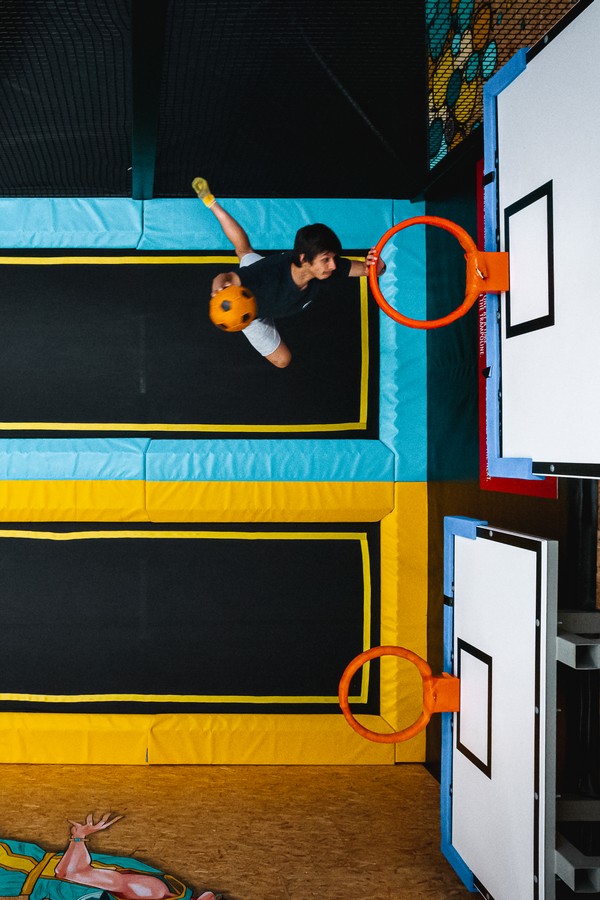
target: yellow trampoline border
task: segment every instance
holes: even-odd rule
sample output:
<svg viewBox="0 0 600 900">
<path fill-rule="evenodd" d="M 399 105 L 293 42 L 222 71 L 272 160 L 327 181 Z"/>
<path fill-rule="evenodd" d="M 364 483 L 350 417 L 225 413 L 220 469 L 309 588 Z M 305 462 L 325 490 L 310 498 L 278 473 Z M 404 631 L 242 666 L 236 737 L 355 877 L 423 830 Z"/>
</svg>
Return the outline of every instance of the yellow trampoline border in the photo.
<svg viewBox="0 0 600 900">
<path fill-rule="evenodd" d="M 361 327 L 361 369 L 359 395 L 359 416 L 357 422 L 275 425 L 188 423 L 124 423 L 0 422 L 0 431 L 10 431 L 129 432 L 142 432 L 237 433 L 308 433 L 354 431 L 363 431 L 367 429 L 369 357 L 368 293 L 367 277 L 359 277 L 359 286 Z M 152 264 L 174 265 L 197 264 L 238 264 L 238 257 L 230 255 L 218 255 L 202 256 L 193 255 L 121 256 L 97 256 L 83 255 L 52 257 L 0 256 L 0 265 L 99 265 Z M 364 257 L 349 256 L 348 259 L 364 261 Z"/>
<path fill-rule="evenodd" d="M 265 532 L 190 530 L 93 530 L 66 532 L 2 529 L 0 533 L 0 539 L 18 539 L 64 541 L 103 539 L 170 539 L 235 540 L 311 540 L 360 541 L 363 581 L 363 609 L 362 650 L 369 649 L 371 636 L 371 605 L 372 601 L 370 557 L 367 536 L 365 532 L 297 532 L 281 531 Z M 337 704 L 338 696 L 222 695 L 165 694 L 112 693 L 90 694 L 37 694 L 0 691 L 0 701 L 49 703 L 154 702 L 177 703 L 215 703 L 232 704 L 247 703 L 259 705 L 276 704 Z M 352 703 L 365 703 L 368 697 L 370 672 L 367 664 L 362 671 L 360 693 L 350 698 Z"/>
</svg>

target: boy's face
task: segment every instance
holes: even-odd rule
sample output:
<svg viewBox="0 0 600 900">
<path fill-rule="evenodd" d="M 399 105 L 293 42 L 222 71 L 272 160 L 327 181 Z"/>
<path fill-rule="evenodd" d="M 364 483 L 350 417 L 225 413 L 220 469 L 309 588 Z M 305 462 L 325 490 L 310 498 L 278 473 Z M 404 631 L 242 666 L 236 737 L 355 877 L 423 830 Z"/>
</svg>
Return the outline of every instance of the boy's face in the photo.
<svg viewBox="0 0 600 900">
<path fill-rule="evenodd" d="M 311 262 L 303 261 L 303 265 L 307 266 L 312 276 L 313 277 L 322 280 L 329 278 L 336 268 L 336 257 L 333 252 L 327 251 L 315 256 Z"/>
</svg>

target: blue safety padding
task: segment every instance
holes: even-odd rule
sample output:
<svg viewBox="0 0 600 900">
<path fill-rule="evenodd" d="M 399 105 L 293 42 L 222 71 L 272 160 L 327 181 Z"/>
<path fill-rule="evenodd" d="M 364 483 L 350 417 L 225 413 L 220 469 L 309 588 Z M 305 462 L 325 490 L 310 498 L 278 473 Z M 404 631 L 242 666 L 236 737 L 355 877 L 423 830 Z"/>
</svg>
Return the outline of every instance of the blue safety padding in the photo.
<svg viewBox="0 0 600 900">
<path fill-rule="evenodd" d="M 389 225 L 395 225 L 408 219 L 421 216 L 425 214 L 425 202 L 419 200 L 415 201 L 405 200 L 393 200 L 393 220 Z"/>
<path fill-rule="evenodd" d="M 494 252 L 498 250 L 498 229 L 497 206 L 497 193 L 495 179 L 484 185 L 483 191 L 484 195 L 484 207 L 486 212 L 484 222 L 484 246 L 486 251 L 490 252 Z"/>
<path fill-rule="evenodd" d="M 500 391 L 501 369 L 500 337 L 498 324 L 499 295 L 488 294 L 486 300 L 486 363 L 490 370 L 490 376 L 486 381 L 486 425 L 488 456 L 488 472 L 491 477 L 527 480 L 544 480 L 532 474 L 532 460 L 528 458 L 506 458 L 501 456 L 500 429 Z M 485 250 L 493 252 L 499 250 L 498 233 L 499 224 L 497 203 L 498 199 L 497 118 L 497 96 L 526 69 L 527 49 L 520 49 L 484 86 L 483 97 L 484 119 L 484 173 L 494 173 L 494 180 L 487 183 L 484 188 L 485 230 Z"/>
<path fill-rule="evenodd" d="M 453 607 L 447 603 L 444 605 L 443 626 L 443 671 L 453 674 Z"/>
<path fill-rule="evenodd" d="M 497 195 L 497 186 L 496 182 L 498 177 L 497 164 L 497 96 L 526 69 L 526 49 L 521 49 L 507 63 L 484 84 L 483 93 L 484 163 L 484 175 L 494 173 L 494 180 L 487 183 L 484 188 L 484 206 L 485 212 L 484 235 L 485 249 L 492 252 L 498 250 L 497 232 L 498 222 Z"/>
<path fill-rule="evenodd" d="M 452 845 L 452 767 L 453 741 L 453 713 L 441 713 L 441 738 L 440 816 L 441 832 L 441 850 L 444 855 L 461 880 L 471 892 L 475 892 L 473 873 Z M 443 641 L 444 671 L 454 675 L 453 653 L 454 629 L 454 611 L 452 606 L 445 604 L 443 622 Z M 453 540 L 455 533 L 475 538 L 477 524 L 482 524 L 473 519 L 458 517 L 446 517 L 444 521 L 445 539 L 448 534 L 452 541 L 452 566 L 453 564 Z M 446 546 L 444 556 L 446 562 L 447 552 Z M 444 588 L 446 595 L 451 596 Z"/>
<path fill-rule="evenodd" d="M 497 130 L 497 113 L 496 100 L 498 95 L 525 70 L 527 50 L 522 48 L 483 85 L 484 169 L 484 174 L 488 173 L 496 170 Z"/>
<path fill-rule="evenodd" d="M 440 795 L 441 851 L 465 886 L 470 892 L 475 893 L 474 877 L 472 872 L 452 844 L 452 754 L 453 748 L 452 713 L 442 713 L 442 737 Z"/>
<path fill-rule="evenodd" d="M 486 362 L 490 372 L 485 384 L 486 394 L 486 424 L 488 471 L 490 477 L 501 478 L 515 478 L 523 480 L 539 481 L 544 478 L 532 474 L 532 459 L 526 458 L 501 456 L 500 426 L 500 390 L 501 368 L 500 330 L 498 325 L 499 295 L 489 293 L 486 298 Z"/>
<path fill-rule="evenodd" d="M 532 474 L 532 461 L 530 458 L 510 457 L 501 457 L 488 454 L 488 473 L 491 478 L 505 478 L 534 481 L 541 481 L 545 480 L 544 476 L 540 476 Z"/>
<path fill-rule="evenodd" d="M 148 449 L 146 473 L 148 481 L 188 482 L 193 481 L 294 482 L 307 481 L 340 482 L 392 482 L 394 478 L 394 456 L 380 441 L 366 440 L 223 440 L 182 441 L 154 440 Z"/>
<path fill-rule="evenodd" d="M 500 332 L 497 319 L 499 306 L 499 295 L 488 294 L 486 298 L 486 363 L 491 373 L 486 380 L 486 423 L 488 470 L 490 476 L 500 478 L 515 478 L 523 480 L 539 481 L 544 478 L 532 474 L 532 459 L 526 458 L 501 456 L 500 427 L 500 389 L 501 367 Z"/>
<path fill-rule="evenodd" d="M 0 248 L 95 248 L 136 248 L 142 233 L 142 202 L 124 198 L 1 198 L 0 203 Z"/>
<path fill-rule="evenodd" d="M 427 481 L 427 352 L 426 331 L 400 325 L 381 310 L 380 317 L 380 439 L 396 454 L 395 482 Z M 424 225 L 404 229 L 383 248 L 382 255 L 387 267 L 379 282 L 382 294 L 391 306 L 416 319 L 426 319 L 426 250 Z M 394 223 L 425 214 L 424 203 L 394 201 Z"/>
<path fill-rule="evenodd" d="M 150 443 L 150 439 L 134 438 L 94 439 L 0 439 L 0 480 L 145 480 L 145 453 Z"/>
<path fill-rule="evenodd" d="M 444 521 L 444 595 L 448 597 L 454 597 L 454 536 L 461 536 L 472 540 L 476 539 L 477 528 L 488 523 L 484 521 L 467 517 L 455 516 L 445 516 Z"/>
<path fill-rule="evenodd" d="M 393 200 L 349 199 L 227 199 L 222 199 L 222 205 L 247 231 L 251 245 L 257 250 L 282 250 L 292 248 L 295 232 L 305 224 L 323 222 L 333 229 L 338 236 L 345 250 L 365 250 L 374 245 L 392 224 Z M 175 249 L 232 252 L 232 247 L 224 236 L 214 215 L 197 198 L 188 199 L 157 199 L 144 202 L 144 226 L 139 250 L 168 250 Z"/>
</svg>

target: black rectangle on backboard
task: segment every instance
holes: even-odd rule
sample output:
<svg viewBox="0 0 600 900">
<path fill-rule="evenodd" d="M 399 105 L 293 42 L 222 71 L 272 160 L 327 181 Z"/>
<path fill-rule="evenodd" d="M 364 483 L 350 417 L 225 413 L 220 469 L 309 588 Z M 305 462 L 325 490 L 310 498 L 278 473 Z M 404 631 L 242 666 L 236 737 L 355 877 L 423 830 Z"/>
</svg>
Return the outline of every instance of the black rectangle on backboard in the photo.
<svg viewBox="0 0 600 900">
<path fill-rule="evenodd" d="M 492 755 L 492 657 L 482 651 L 459 638 L 457 642 L 457 674 L 461 682 L 461 710 L 457 715 L 457 749 L 488 777 L 491 778 Z M 483 710 L 480 705 L 477 711 L 479 719 L 478 727 L 480 734 L 478 747 L 469 735 L 472 729 L 461 728 L 461 721 L 466 711 L 463 707 L 463 699 L 467 694 L 468 682 L 464 675 L 465 666 L 470 664 L 472 679 L 479 681 L 479 691 L 485 692 L 486 701 L 485 706 L 485 717 L 482 716 Z"/>
<path fill-rule="evenodd" d="M 552 181 L 549 181 L 504 209 L 504 227 L 505 249 L 509 254 L 509 261 L 511 280 L 511 287 L 506 293 L 506 337 L 510 338 L 554 325 L 554 266 Z M 527 306 L 528 297 L 515 297 L 515 289 L 522 280 L 518 276 L 517 262 L 521 272 L 528 272 L 531 277 L 535 276 L 536 264 L 539 270 L 536 285 L 546 283 L 545 295 L 542 299 L 542 307 L 523 314 L 523 306 Z M 523 216 L 519 217 L 520 213 L 529 213 L 530 217 L 536 205 L 543 218 L 543 222 L 538 229 L 538 234 L 532 233 L 530 243 L 521 235 L 516 239 L 517 229 L 523 225 Z M 534 249 L 537 243 L 542 245 L 545 258 L 540 260 Z M 531 288 L 524 287 L 524 293 L 528 294 Z"/>
</svg>

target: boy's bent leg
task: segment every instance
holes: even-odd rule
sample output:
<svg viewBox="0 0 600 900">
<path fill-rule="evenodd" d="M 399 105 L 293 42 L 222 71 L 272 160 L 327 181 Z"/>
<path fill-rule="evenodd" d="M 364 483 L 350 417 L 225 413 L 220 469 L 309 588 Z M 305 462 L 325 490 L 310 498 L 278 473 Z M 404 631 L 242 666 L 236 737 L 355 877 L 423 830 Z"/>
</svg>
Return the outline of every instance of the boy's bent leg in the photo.
<svg viewBox="0 0 600 900">
<path fill-rule="evenodd" d="M 284 368 L 288 366 L 291 360 L 291 354 L 287 345 L 283 342 L 279 333 L 272 320 L 259 318 L 250 323 L 242 332 L 253 347 L 266 359 L 277 367 Z"/>
<path fill-rule="evenodd" d="M 285 343 L 281 341 L 277 349 L 272 353 L 264 357 L 274 365 L 279 368 L 285 368 L 291 363 L 291 352 Z"/>
</svg>

